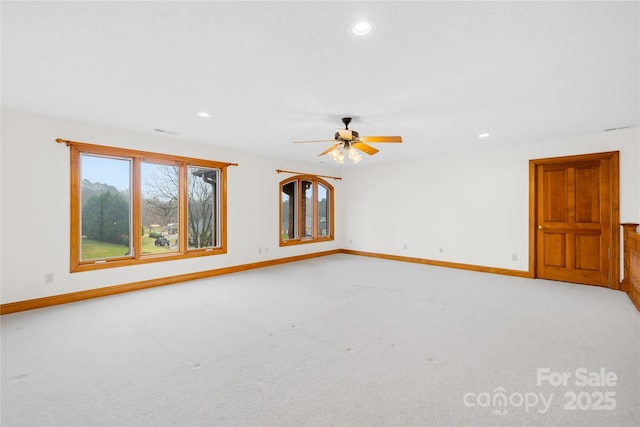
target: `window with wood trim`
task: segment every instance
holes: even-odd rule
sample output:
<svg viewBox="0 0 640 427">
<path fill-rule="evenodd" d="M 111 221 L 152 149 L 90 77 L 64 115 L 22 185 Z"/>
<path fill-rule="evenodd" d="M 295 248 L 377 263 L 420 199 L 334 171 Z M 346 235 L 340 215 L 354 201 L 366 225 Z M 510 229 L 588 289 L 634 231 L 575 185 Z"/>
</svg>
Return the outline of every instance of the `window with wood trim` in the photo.
<svg viewBox="0 0 640 427">
<path fill-rule="evenodd" d="M 280 182 L 280 245 L 284 246 L 292 244 L 308 243 L 322 241 L 333 240 L 334 236 L 333 211 L 333 187 L 321 178 L 311 175 L 300 175 L 292 177 Z"/>
<path fill-rule="evenodd" d="M 70 263 L 72 272 L 226 253 L 226 173 L 227 163 L 65 141 L 70 148 L 71 164 L 71 188 Z"/>
</svg>

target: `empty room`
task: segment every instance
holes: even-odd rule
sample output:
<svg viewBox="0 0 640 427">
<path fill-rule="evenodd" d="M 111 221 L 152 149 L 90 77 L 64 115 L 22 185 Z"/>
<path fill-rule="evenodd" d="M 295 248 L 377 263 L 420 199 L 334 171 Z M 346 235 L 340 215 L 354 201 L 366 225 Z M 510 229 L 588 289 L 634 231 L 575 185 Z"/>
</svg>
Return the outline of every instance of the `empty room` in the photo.
<svg viewBox="0 0 640 427">
<path fill-rule="evenodd" d="M 12 426 L 640 426 L 640 1 L 376 1 L 1 1 L 1 190 L 0 229 L 1 425 Z"/>
</svg>

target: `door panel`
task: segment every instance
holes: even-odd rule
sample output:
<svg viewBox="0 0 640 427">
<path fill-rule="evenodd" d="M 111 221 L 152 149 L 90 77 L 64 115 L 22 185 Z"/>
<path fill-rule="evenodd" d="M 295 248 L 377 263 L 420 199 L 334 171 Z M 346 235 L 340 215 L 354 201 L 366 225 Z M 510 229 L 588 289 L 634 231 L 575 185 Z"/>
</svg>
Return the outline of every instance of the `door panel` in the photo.
<svg viewBox="0 0 640 427">
<path fill-rule="evenodd" d="M 596 223 L 600 221 L 600 206 L 599 187 L 597 184 L 599 181 L 599 167 L 586 167 L 582 168 L 576 168 L 575 173 L 575 219 L 576 223 L 582 222 L 585 223 Z"/>
<path fill-rule="evenodd" d="M 540 278 L 603 286 L 609 286 L 611 263 L 609 255 L 612 244 L 611 189 L 610 159 L 604 159 L 544 163 L 536 165 L 536 261 L 536 275 Z"/>
<path fill-rule="evenodd" d="M 589 234 L 575 234 L 576 258 L 576 269 L 581 270 L 589 270 L 598 271 L 600 268 L 600 260 L 598 256 L 601 247 L 599 235 Z"/>
<path fill-rule="evenodd" d="M 566 222 L 568 211 L 568 200 L 566 192 L 567 186 L 567 175 L 564 169 L 558 169 L 548 168 L 542 172 L 546 198 L 543 200 L 544 222 Z"/>
<path fill-rule="evenodd" d="M 566 234 L 562 233 L 555 233 L 549 232 L 545 234 L 545 238 L 543 242 L 544 246 L 544 265 L 548 267 L 557 267 L 566 268 Z"/>
</svg>

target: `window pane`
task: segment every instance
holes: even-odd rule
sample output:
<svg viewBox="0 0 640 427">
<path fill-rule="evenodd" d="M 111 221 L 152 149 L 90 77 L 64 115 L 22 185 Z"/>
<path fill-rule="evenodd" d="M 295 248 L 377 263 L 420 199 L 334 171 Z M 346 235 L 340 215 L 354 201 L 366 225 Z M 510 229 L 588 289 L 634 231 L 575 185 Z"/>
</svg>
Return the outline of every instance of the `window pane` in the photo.
<svg viewBox="0 0 640 427">
<path fill-rule="evenodd" d="M 305 239 L 313 238 L 313 183 L 308 181 L 302 181 L 303 196 L 302 205 L 303 217 L 304 223 L 301 229 L 303 230 Z"/>
<path fill-rule="evenodd" d="M 177 166 L 145 162 L 141 162 L 142 226 L 142 254 L 149 254 L 175 252 L 179 250 L 178 220 L 178 194 L 179 170 Z"/>
<path fill-rule="evenodd" d="M 130 231 L 131 217 L 131 159 L 105 157 L 86 154 L 81 154 L 81 261 L 122 257 L 132 254 L 131 247 Z"/>
<path fill-rule="evenodd" d="M 330 228 L 329 225 L 330 217 L 329 212 L 329 192 L 327 188 L 321 184 L 318 184 L 318 236 L 328 236 Z"/>
<path fill-rule="evenodd" d="M 188 239 L 188 248 L 198 248 L 219 247 L 219 213 L 218 192 L 219 170 L 217 169 L 189 166 L 187 171 L 188 199 L 187 215 Z"/>
<path fill-rule="evenodd" d="M 281 196 L 282 210 L 282 222 L 281 226 L 282 234 L 282 240 L 284 241 L 297 238 L 297 228 L 296 201 L 297 181 L 292 181 L 282 186 Z"/>
</svg>

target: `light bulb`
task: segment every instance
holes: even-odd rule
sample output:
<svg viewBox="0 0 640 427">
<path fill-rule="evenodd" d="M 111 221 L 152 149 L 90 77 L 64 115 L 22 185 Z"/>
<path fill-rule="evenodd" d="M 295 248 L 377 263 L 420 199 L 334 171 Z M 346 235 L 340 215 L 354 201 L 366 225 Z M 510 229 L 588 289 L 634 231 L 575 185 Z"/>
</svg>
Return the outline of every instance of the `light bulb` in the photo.
<svg viewBox="0 0 640 427">
<path fill-rule="evenodd" d="M 358 157 L 358 153 L 355 148 L 351 147 L 348 151 L 348 158 L 352 160 L 354 160 Z"/>
</svg>

